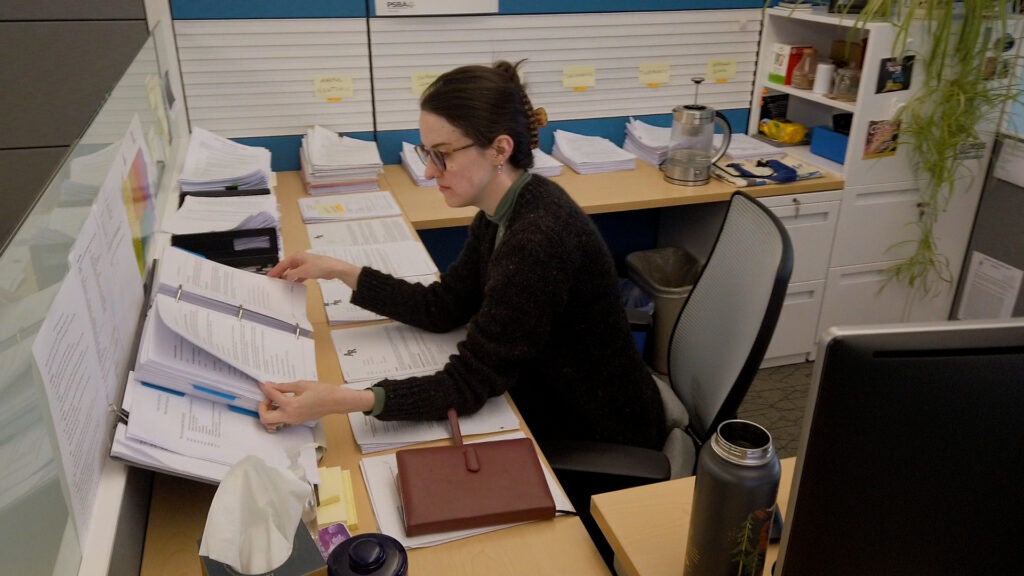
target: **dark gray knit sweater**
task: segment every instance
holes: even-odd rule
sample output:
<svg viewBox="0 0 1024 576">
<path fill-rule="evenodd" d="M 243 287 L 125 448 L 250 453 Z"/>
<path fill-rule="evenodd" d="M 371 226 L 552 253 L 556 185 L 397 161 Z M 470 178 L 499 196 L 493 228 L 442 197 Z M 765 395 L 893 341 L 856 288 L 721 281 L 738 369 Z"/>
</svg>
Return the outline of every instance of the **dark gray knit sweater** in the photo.
<svg viewBox="0 0 1024 576">
<path fill-rule="evenodd" d="M 467 337 L 443 369 L 433 375 L 381 382 L 386 394 L 381 420 L 442 419 L 453 405 L 461 415 L 477 411 L 488 398 L 508 391 L 539 442 L 547 438 L 598 440 L 661 449 L 666 433 L 662 404 L 655 385 L 633 342 L 620 300 L 613 260 L 592 221 L 557 184 L 535 174 L 521 189 L 500 246 L 494 250 L 497 225 L 478 212 L 462 252 L 439 281 L 428 287 L 399 280 L 370 268 L 363 268 L 352 300 L 356 305 L 428 331 L 445 332 L 468 323 Z"/>
</svg>

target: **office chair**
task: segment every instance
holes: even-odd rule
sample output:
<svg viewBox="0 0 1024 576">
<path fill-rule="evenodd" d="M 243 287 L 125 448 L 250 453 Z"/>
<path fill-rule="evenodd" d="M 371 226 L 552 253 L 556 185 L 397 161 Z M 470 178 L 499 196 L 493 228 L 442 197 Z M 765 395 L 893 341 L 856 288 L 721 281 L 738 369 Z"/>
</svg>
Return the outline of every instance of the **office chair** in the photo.
<svg viewBox="0 0 1024 576">
<path fill-rule="evenodd" d="M 577 441 L 546 441 L 543 446 L 544 454 L 581 515 L 588 513 L 590 495 L 694 474 L 700 447 L 713 435 L 721 422 L 734 418 L 764 356 L 778 320 L 793 265 L 793 253 L 788 233 L 775 215 L 744 192 L 734 192 L 722 226 L 709 257 L 680 312 L 669 341 L 667 381 L 655 376 L 664 404 L 669 433 L 662 451 L 599 442 Z"/>
</svg>

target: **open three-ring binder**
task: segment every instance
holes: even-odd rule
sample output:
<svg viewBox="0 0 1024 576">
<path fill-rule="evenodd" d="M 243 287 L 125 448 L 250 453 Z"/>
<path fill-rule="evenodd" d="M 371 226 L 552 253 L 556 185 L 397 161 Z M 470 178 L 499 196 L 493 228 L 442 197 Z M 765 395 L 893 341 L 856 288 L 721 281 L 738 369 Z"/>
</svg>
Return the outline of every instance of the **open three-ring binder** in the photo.
<svg viewBox="0 0 1024 576">
<path fill-rule="evenodd" d="M 181 250 L 168 248 L 158 263 L 154 281 L 154 298 L 142 330 L 135 370 L 137 378 L 146 384 L 219 402 L 255 413 L 263 396 L 258 383 L 264 381 L 281 382 L 317 379 L 312 327 L 306 315 L 306 286 L 229 267 Z"/>
</svg>

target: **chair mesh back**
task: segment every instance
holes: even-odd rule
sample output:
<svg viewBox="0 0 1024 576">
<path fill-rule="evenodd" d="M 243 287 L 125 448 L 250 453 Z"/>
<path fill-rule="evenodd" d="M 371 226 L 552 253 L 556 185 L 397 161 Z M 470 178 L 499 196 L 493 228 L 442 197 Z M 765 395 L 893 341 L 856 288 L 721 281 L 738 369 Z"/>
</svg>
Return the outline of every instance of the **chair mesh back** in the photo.
<svg viewBox="0 0 1024 576">
<path fill-rule="evenodd" d="M 759 203 L 742 193 L 735 193 L 732 198 L 723 226 L 710 256 L 679 316 L 669 345 L 669 377 L 673 387 L 689 411 L 691 428 L 703 441 L 714 431 L 709 429 L 740 376 L 751 379 L 761 361 L 777 320 L 792 267 L 792 250 L 787 233 L 777 218 Z M 734 411 L 749 385 L 749 380 L 743 383 Z M 766 324 L 767 334 L 763 334 L 762 325 Z"/>
</svg>

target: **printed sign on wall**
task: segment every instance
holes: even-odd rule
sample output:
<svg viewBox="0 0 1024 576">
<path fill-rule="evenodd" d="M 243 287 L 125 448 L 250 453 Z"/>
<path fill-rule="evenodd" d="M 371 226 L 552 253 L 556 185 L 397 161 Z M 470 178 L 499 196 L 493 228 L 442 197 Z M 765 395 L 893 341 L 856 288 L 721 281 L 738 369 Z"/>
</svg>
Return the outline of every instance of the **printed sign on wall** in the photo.
<svg viewBox="0 0 1024 576">
<path fill-rule="evenodd" d="M 376 16 L 442 15 L 475 14 L 498 13 L 498 0 L 375 0 Z"/>
</svg>

